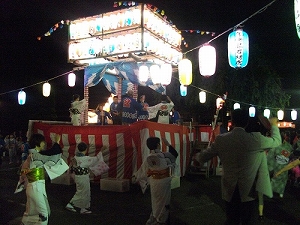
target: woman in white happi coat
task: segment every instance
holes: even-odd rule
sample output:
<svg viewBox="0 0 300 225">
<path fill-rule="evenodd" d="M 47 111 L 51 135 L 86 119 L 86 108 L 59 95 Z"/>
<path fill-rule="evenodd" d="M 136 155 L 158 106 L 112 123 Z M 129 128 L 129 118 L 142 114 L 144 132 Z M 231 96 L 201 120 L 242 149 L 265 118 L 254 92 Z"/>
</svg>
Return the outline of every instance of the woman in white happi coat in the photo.
<svg viewBox="0 0 300 225">
<path fill-rule="evenodd" d="M 147 140 L 147 146 L 150 150 L 150 154 L 147 158 L 142 164 L 138 171 L 133 175 L 133 182 L 137 182 L 146 178 L 149 177 L 150 188 L 151 194 L 151 199 L 152 211 L 150 217 L 146 223 L 148 225 L 165 224 L 169 224 L 169 215 L 170 207 L 172 170 L 173 171 L 176 165 L 175 161 L 178 155 L 177 151 L 170 145 L 166 139 L 162 138 L 163 142 L 169 147 L 169 152 L 161 152 L 160 138 L 155 137 L 149 137 Z"/>
<path fill-rule="evenodd" d="M 70 211 L 75 212 L 79 211 L 82 214 L 91 214 L 90 205 L 91 198 L 90 183 L 90 170 L 96 175 L 101 175 L 101 166 L 104 166 L 99 162 L 104 162 L 103 159 L 102 150 L 106 149 L 106 146 L 103 146 L 99 153 L 95 156 L 86 156 L 87 148 L 87 144 L 83 142 L 78 144 L 78 148 L 79 152 L 76 155 L 72 160 L 71 167 L 71 171 L 75 173 L 76 193 L 67 205 L 66 209 Z"/>
<path fill-rule="evenodd" d="M 36 148 L 29 150 L 30 154 L 24 162 L 21 169 L 21 175 L 16 192 L 20 191 L 20 187 L 22 186 L 26 188 L 27 201 L 26 204 L 26 210 L 23 216 L 22 220 L 22 224 L 27 225 L 48 225 L 48 219 L 50 214 L 50 210 L 45 187 L 45 169 L 51 180 L 61 175 L 68 169 L 68 165 L 61 159 L 62 150 L 59 144 L 60 139 L 60 135 L 55 135 L 55 142 L 51 148 L 47 150 L 44 150 L 46 145 L 45 138 L 42 134 L 33 134 L 30 139 L 29 145 Z"/>
<path fill-rule="evenodd" d="M 77 94 L 76 93 L 73 97 L 73 102 L 71 104 L 71 108 L 69 110 L 72 124 L 75 126 L 80 126 L 81 124 L 81 115 L 83 111 L 84 111 L 87 106 L 87 102 L 86 99 L 84 99 L 80 100 L 80 96 Z"/>
</svg>

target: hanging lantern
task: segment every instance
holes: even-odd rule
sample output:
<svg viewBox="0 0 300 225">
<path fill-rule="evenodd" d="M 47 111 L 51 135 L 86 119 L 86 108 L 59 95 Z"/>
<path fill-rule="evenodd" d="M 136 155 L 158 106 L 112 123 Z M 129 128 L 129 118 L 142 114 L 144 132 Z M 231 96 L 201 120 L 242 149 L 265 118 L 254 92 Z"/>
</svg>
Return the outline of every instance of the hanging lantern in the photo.
<svg viewBox="0 0 300 225">
<path fill-rule="evenodd" d="M 48 97 L 50 94 L 51 89 L 51 85 L 47 82 L 43 84 L 43 96 Z"/>
<path fill-rule="evenodd" d="M 205 91 L 201 91 L 200 93 L 199 91 L 199 97 L 200 103 L 205 103 L 206 101 L 206 92 Z"/>
<path fill-rule="evenodd" d="M 172 73 L 172 68 L 171 64 L 165 63 L 161 65 L 161 84 L 167 86 L 165 85 L 169 85 L 171 83 Z"/>
<path fill-rule="evenodd" d="M 142 82 L 146 82 L 148 80 L 149 74 L 149 70 L 147 66 L 145 65 L 141 65 L 139 68 L 139 81 Z"/>
<path fill-rule="evenodd" d="M 215 73 L 216 65 L 216 51 L 214 47 L 208 44 L 206 44 L 199 49 L 199 64 L 200 74 L 203 76 L 210 76 L 214 74 Z"/>
<path fill-rule="evenodd" d="M 22 89 L 20 92 L 19 90 L 18 97 L 18 102 L 20 105 L 24 105 L 26 101 L 26 94 Z"/>
<path fill-rule="evenodd" d="M 291 119 L 293 120 L 297 120 L 297 111 L 293 109 L 291 112 Z"/>
<path fill-rule="evenodd" d="M 235 111 L 235 109 L 240 109 L 240 104 L 239 103 L 235 103 L 233 107 Z"/>
<path fill-rule="evenodd" d="M 161 76 L 160 72 L 160 68 L 159 66 L 155 64 L 156 65 L 152 65 L 150 68 L 150 76 L 153 83 L 154 84 L 159 84 L 161 81 L 160 76 Z"/>
<path fill-rule="evenodd" d="M 278 120 L 283 120 L 284 114 L 283 110 L 278 110 L 277 115 Z"/>
<path fill-rule="evenodd" d="M 68 76 L 68 84 L 70 87 L 74 87 L 76 82 L 76 75 L 74 73 L 70 73 Z"/>
<path fill-rule="evenodd" d="M 223 103 L 226 102 L 220 97 L 219 96 L 216 100 L 216 107 L 217 109 L 221 109 L 223 107 Z"/>
<path fill-rule="evenodd" d="M 183 85 L 181 85 L 180 88 L 180 92 L 181 96 L 186 96 L 187 94 L 187 86 Z"/>
<path fill-rule="evenodd" d="M 228 55 L 229 65 L 234 68 L 241 68 L 245 67 L 248 63 L 249 53 L 249 38 L 247 33 L 242 30 L 243 29 L 238 28 L 228 35 Z"/>
<path fill-rule="evenodd" d="M 249 116 L 251 117 L 255 117 L 256 110 L 255 107 L 251 106 L 250 108 L 249 106 Z"/>
<path fill-rule="evenodd" d="M 294 7 L 295 21 L 296 29 L 298 36 L 299 39 L 300 37 L 300 1 L 298 0 L 294 0 Z"/>
<path fill-rule="evenodd" d="M 264 116 L 269 119 L 270 115 L 270 110 L 269 109 L 265 109 L 264 112 Z"/>
<path fill-rule="evenodd" d="M 186 59 L 182 59 L 178 64 L 178 66 L 179 80 L 182 85 L 186 85 L 186 86 L 191 84 L 192 82 L 192 65 L 191 61 L 185 58 Z"/>
</svg>

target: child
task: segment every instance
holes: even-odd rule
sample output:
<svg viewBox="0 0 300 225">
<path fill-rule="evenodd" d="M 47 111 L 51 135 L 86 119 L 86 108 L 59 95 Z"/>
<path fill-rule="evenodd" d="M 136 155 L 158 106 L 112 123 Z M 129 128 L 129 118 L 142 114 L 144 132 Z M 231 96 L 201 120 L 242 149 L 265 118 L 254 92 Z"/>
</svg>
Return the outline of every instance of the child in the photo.
<svg viewBox="0 0 300 225">
<path fill-rule="evenodd" d="M 90 172 L 89 168 L 93 166 L 99 162 L 99 161 L 103 161 L 102 150 L 106 149 L 105 145 L 96 156 L 91 157 L 86 155 L 87 149 L 87 144 L 83 142 L 78 144 L 78 149 L 79 151 L 73 159 L 71 166 L 71 171 L 75 172 L 76 193 L 70 201 L 66 206 L 66 209 L 70 211 L 75 212 L 79 211 L 82 214 L 88 214 L 92 213 L 90 209 L 91 194 L 90 191 L 90 177 L 89 179 Z"/>
<path fill-rule="evenodd" d="M 143 179 L 146 177 L 149 177 L 151 195 L 152 211 L 150 217 L 147 222 L 146 225 L 163 224 L 169 224 L 169 216 L 171 192 L 171 171 L 175 169 L 175 161 L 178 155 L 177 151 L 171 146 L 165 138 L 162 138 L 163 142 L 169 147 L 169 152 L 161 152 L 160 138 L 155 137 L 149 137 L 147 140 L 147 146 L 150 150 L 150 154 L 147 158 L 143 163 L 140 168 L 133 176 L 133 181 L 134 183 Z"/>
</svg>

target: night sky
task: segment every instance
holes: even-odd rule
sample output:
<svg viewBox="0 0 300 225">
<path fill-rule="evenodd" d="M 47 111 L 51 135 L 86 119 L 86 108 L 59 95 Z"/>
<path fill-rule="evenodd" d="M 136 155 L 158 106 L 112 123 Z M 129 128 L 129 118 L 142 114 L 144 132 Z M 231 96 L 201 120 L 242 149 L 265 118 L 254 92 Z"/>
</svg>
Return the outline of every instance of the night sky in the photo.
<svg viewBox="0 0 300 225">
<path fill-rule="evenodd" d="M 83 71 L 76 72 L 77 76 L 77 87 L 70 88 L 67 84 L 67 76 L 63 76 L 51 81 L 52 89 L 51 94 L 48 98 L 42 97 L 42 82 L 71 70 L 75 66 L 67 63 L 67 57 L 68 27 L 59 28 L 48 37 L 43 36 L 53 25 L 63 20 L 73 20 L 79 18 L 91 16 L 115 10 L 113 6 L 114 1 L 93 0 L 1 0 L 0 4 L 1 12 L 0 18 L 1 24 L 0 28 L 1 32 L 0 41 L 1 62 L 0 67 L 1 72 L 0 91 L 0 131 L 26 130 L 29 119 L 40 119 L 45 115 L 50 116 L 54 105 L 58 115 L 57 120 L 68 121 L 68 111 L 73 93 L 83 95 Z M 295 29 L 293 0 L 277 0 L 264 11 L 247 20 L 244 24 L 244 30 L 249 34 L 250 42 L 250 55 L 251 53 L 251 43 L 255 43 L 261 47 L 273 67 L 282 79 L 284 91 L 292 95 L 289 108 L 300 108 L 299 95 L 300 65 L 298 61 L 300 57 L 300 42 Z M 149 3 L 164 11 L 168 20 L 173 22 L 179 30 L 197 30 L 214 32 L 219 34 L 234 26 L 247 18 L 272 1 L 228 0 L 224 1 L 216 0 L 176 1 L 168 0 L 152 1 L 140 1 L 141 2 Z M 93 97 L 96 103 L 102 101 L 102 96 L 109 96 L 108 92 L 101 85 L 90 91 L 97 96 Z M 20 88 L 25 88 L 24 90 L 27 94 L 26 104 L 22 106 L 18 105 L 17 96 Z M 219 38 L 226 44 L 228 33 Z M 42 36 L 41 41 L 37 40 L 37 36 Z M 194 34 L 196 39 L 201 34 Z M 206 36 L 206 41 L 213 37 Z M 215 47 L 218 53 L 218 46 Z M 183 31 L 182 36 L 186 36 Z"/>
</svg>

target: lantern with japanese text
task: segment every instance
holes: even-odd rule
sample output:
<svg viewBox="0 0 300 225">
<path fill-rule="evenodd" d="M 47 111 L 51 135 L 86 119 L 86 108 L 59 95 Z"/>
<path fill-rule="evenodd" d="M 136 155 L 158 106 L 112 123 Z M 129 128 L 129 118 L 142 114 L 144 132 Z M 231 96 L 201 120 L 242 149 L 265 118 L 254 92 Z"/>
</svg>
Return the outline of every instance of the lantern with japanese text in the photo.
<svg viewBox="0 0 300 225">
<path fill-rule="evenodd" d="M 203 76 L 211 76 L 215 73 L 216 65 L 216 51 L 214 47 L 208 44 L 204 44 L 199 50 L 199 64 L 200 74 Z"/>
<path fill-rule="evenodd" d="M 48 97 L 50 95 L 51 89 L 51 85 L 47 82 L 43 84 L 43 96 Z"/>
<path fill-rule="evenodd" d="M 20 105 L 24 105 L 26 101 L 26 94 L 22 89 L 20 92 L 19 90 L 18 97 L 18 102 Z"/>
<path fill-rule="evenodd" d="M 70 87 L 74 87 L 76 82 L 76 75 L 74 73 L 70 73 L 68 76 L 68 84 Z"/>
<path fill-rule="evenodd" d="M 234 68 L 241 68 L 245 67 L 248 63 L 249 53 L 249 38 L 247 33 L 245 32 L 240 28 L 238 28 L 228 35 L 228 55 L 229 65 Z"/>
<path fill-rule="evenodd" d="M 200 93 L 199 91 L 199 97 L 200 103 L 205 103 L 206 101 L 206 92 L 205 91 L 201 91 Z"/>
<path fill-rule="evenodd" d="M 183 59 L 179 62 L 178 67 L 179 78 L 180 84 L 185 85 L 190 85 L 192 82 L 192 64 L 190 60 L 185 58 L 186 59 Z"/>
</svg>

